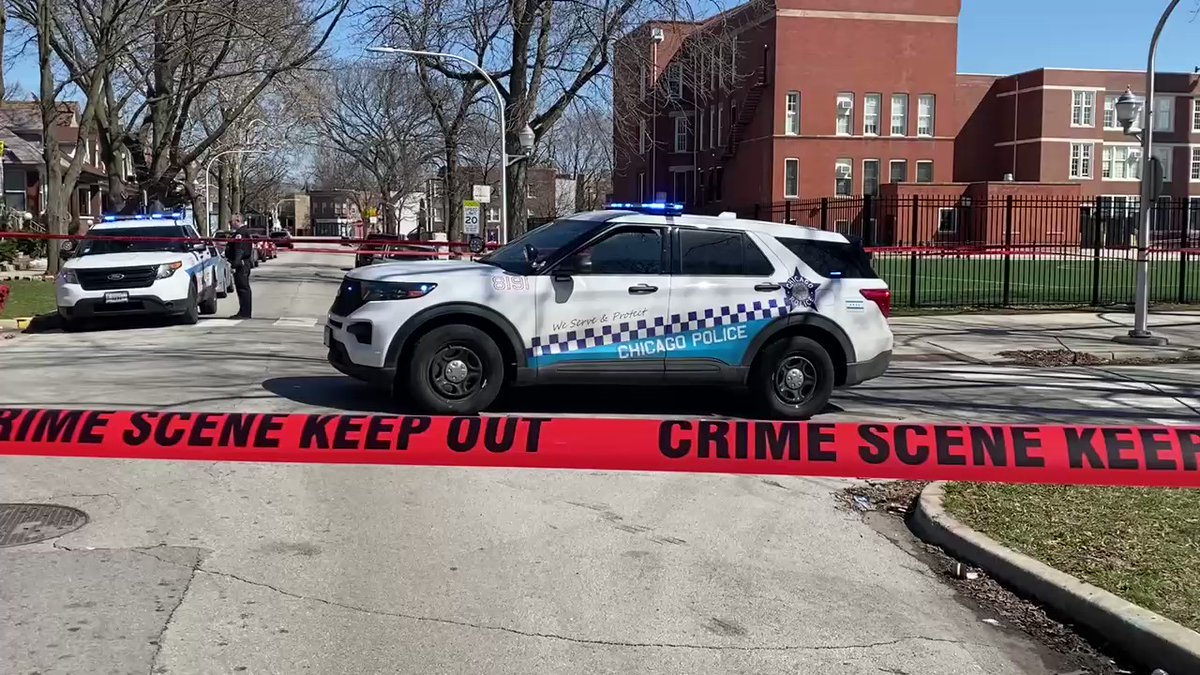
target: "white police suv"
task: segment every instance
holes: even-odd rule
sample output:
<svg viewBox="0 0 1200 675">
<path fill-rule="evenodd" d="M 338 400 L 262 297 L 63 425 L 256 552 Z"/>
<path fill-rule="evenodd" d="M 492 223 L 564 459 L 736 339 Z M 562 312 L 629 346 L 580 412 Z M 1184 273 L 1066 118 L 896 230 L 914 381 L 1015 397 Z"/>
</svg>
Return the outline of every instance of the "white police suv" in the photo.
<svg viewBox="0 0 1200 675">
<path fill-rule="evenodd" d="M 171 239 L 200 239 L 197 231 L 183 214 L 153 214 L 136 216 L 106 216 L 90 229 L 56 279 L 56 297 L 59 314 L 68 328 L 75 328 L 88 319 L 112 316 L 153 314 L 177 316 L 185 323 L 196 323 L 199 315 L 217 312 L 217 299 L 225 290 L 219 276 L 220 259 L 214 246 L 200 242 L 185 243 Z"/>
<path fill-rule="evenodd" d="M 884 373 L 894 344 L 888 324 L 891 291 L 872 269 L 867 252 L 840 234 L 796 226 L 737 219 L 731 213 L 716 217 L 683 215 L 680 206 L 662 205 L 613 205 L 609 210 L 575 215 L 544 225 L 477 261 L 400 262 L 357 268 L 344 278 L 328 315 L 325 338 L 330 363 L 346 375 L 385 386 L 434 414 L 471 414 L 488 407 L 504 386 L 548 383 L 707 384 L 748 386 L 766 416 L 803 420 L 823 410 L 834 387 L 853 385 Z"/>
</svg>

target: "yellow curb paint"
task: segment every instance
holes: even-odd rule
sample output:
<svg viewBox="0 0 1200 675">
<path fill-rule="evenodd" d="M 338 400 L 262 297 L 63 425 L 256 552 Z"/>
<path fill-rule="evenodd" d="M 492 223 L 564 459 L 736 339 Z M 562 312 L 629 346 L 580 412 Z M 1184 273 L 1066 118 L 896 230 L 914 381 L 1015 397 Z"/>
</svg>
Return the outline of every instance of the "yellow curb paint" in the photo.
<svg viewBox="0 0 1200 675">
<path fill-rule="evenodd" d="M 15 319 L 18 330 L 25 330 L 29 325 L 32 320 L 32 317 L 19 317 Z"/>
</svg>

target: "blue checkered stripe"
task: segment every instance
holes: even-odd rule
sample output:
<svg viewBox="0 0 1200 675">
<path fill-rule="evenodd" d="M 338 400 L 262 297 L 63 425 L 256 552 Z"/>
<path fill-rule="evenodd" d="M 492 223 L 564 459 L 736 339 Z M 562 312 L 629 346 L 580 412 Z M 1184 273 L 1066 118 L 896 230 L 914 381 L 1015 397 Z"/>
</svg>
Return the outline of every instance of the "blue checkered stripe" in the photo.
<svg viewBox="0 0 1200 675">
<path fill-rule="evenodd" d="M 529 356 L 534 357 L 566 353 L 589 348 L 615 344 L 776 317 L 788 313 L 783 301 L 772 299 L 768 300 L 689 312 L 663 317 L 611 324 L 533 338 L 531 347 L 526 350 Z"/>
</svg>

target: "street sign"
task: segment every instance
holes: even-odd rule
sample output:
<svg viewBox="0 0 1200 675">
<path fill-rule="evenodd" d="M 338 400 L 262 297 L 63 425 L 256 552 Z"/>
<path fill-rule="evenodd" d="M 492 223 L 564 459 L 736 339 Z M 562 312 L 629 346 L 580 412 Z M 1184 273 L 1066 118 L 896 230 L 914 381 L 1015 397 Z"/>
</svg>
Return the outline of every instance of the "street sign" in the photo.
<svg viewBox="0 0 1200 675">
<path fill-rule="evenodd" d="M 473 185 L 473 197 L 474 201 L 485 204 L 490 203 L 491 191 L 491 186 L 487 185 Z"/>
<path fill-rule="evenodd" d="M 0 158 L 4 155 L 6 148 L 5 142 L 1 141 L 0 142 Z"/>
<path fill-rule="evenodd" d="M 480 235 L 481 217 L 481 210 L 479 201 L 463 201 L 463 228 L 466 235 Z"/>
<path fill-rule="evenodd" d="M 477 236 L 472 235 L 469 240 L 469 251 L 473 253 L 477 254 L 483 251 L 485 246 L 483 239 Z"/>
</svg>

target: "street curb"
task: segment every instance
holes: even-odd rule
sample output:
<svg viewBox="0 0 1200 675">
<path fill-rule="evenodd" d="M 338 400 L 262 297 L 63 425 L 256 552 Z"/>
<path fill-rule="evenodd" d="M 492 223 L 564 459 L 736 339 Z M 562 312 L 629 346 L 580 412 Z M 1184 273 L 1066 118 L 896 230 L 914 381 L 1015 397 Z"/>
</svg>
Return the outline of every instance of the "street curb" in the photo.
<svg viewBox="0 0 1200 675">
<path fill-rule="evenodd" d="M 0 330 L 16 330 L 18 327 L 17 321 L 14 319 L 0 319 Z"/>
<path fill-rule="evenodd" d="M 922 492 L 912 519 L 918 535 L 927 541 L 940 546 L 956 556 L 979 567 L 1023 594 L 1035 598 L 1073 620 L 1088 627 L 1148 668 L 1163 668 L 1168 674 L 1200 673 L 1200 634 L 1157 614 L 1009 548 L 959 522 L 944 510 L 944 481 L 929 484 Z"/>
</svg>

